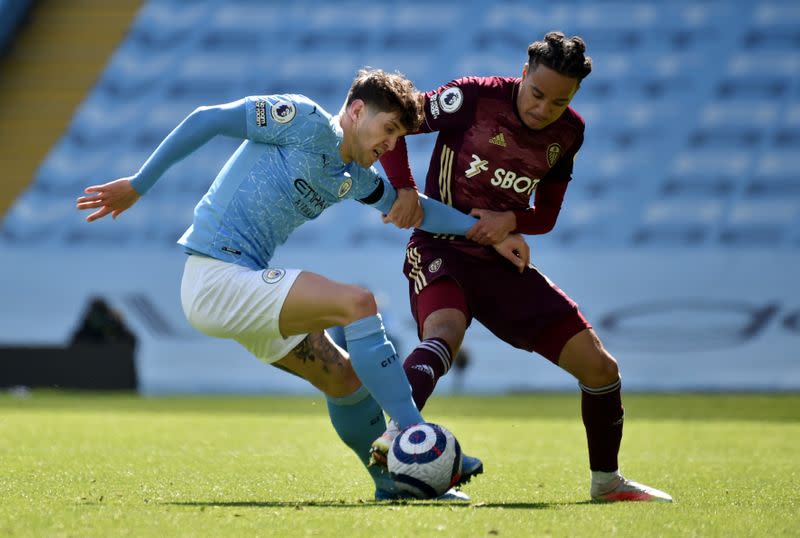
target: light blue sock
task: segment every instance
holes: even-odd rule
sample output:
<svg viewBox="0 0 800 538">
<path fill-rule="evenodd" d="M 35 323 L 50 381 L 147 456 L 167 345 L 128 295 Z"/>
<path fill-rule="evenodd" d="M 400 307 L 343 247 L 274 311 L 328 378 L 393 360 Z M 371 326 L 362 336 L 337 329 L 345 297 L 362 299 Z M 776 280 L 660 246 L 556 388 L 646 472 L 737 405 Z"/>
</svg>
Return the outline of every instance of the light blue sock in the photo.
<svg viewBox="0 0 800 538">
<path fill-rule="evenodd" d="M 364 385 L 350 395 L 338 398 L 327 396 L 327 403 L 331 422 L 342 441 L 353 450 L 369 472 L 375 483 L 376 489 L 391 493 L 397 492 L 395 486 L 388 472 L 378 466 L 368 466 L 371 443 L 385 431 L 386 427 L 383 411 Z"/>
<path fill-rule="evenodd" d="M 424 422 L 412 398 L 411 388 L 399 358 L 391 342 L 387 338 L 379 313 L 356 321 L 344 327 L 346 342 L 352 366 L 359 378 L 382 408 L 397 422 L 401 429 L 411 425 Z"/>
</svg>

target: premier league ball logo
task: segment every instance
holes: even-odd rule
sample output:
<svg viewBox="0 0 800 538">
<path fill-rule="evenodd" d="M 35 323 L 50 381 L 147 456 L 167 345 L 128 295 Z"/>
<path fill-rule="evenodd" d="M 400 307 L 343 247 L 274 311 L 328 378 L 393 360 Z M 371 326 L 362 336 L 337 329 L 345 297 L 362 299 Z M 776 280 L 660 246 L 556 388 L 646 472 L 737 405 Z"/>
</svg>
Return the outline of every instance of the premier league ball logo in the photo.
<svg viewBox="0 0 800 538">
<path fill-rule="evenodd" d="M 452 87 L 443 91 L 439 96 L 438 101 L 439 99 L 440 108 L 447 113 L 454 113 L 461 107 L 463 100 L 463 94 L 460 88 L 456 87 Z"/>
<path fill-rule="evenodd" d="M 270 111 L 270 115 L 275 122 L 283 124 L 287 123 L 293 120 L 296 114 L 296 110 L 295 106 L 292 102 L 281 100 L 272 105 Z"/>
</svg>

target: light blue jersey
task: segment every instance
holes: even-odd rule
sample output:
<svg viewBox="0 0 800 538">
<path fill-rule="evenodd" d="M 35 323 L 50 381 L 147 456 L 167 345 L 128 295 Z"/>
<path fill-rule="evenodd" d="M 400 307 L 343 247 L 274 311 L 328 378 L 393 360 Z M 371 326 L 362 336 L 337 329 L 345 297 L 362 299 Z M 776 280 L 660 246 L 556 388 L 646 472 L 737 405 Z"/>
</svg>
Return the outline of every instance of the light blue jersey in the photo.
<svg viewBox="0 0 800 538">
<path fill-rule="evenodd" d="M 285 242 L 293 230 L 306 221 L 316 218 L 329 206 L 346 198 L 365 198 L 375 191 L 381 180 L 376 170 L 343 163 L 338 152 L 343 133 L 337 122 L 317 104 L 300 95 L 264 96 L 246 98 L 247 138 L 220 171 L 211 187 L 195 209 L 193 224 L 178 242 L 186 247 L 221 260 L 238 263 L 254 269 L 267 267 L 277 247 Z"/>
<path fill-rule="evenodd" d="M 275 251 L 299 225 L 316 217 L 329 206 L 344 199 L 353 198 L 373 206 L 383 212 L 389 212 L 396 197 L 396 190 L 372 167 L 365 169 L 352 162 L 345 164 L 338 151 L 344 137 L 338 117 L 333 117 L 310 99 L 294 94 L 250 97 L 224 105 L 198 108 L 163 141 L 132 180 L 133 188 L 144 195 L 170 166 L 219 134 L 246 139 L 221 169 L 209 190 L 195 208 L 193 223 L 178 242 L 189 251 L 255 269 L 267 268 Z M 436 233 L 463 235 L 476 220 L 448 206 L 421 196 L 425 218 L 420 228 Z"/>
</svg>

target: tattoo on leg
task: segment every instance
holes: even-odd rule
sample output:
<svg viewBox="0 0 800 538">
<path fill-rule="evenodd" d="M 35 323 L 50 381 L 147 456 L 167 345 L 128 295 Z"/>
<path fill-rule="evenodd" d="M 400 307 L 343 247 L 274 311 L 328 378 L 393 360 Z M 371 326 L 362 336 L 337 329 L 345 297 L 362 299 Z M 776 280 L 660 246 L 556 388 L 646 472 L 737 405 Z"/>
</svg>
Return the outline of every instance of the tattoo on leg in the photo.
<svg viewBox="0 0 800 538">
<path fill-rule="evenodd" d="M 335 365 L 342 366 L 345 358 L 338 348 L 337 349 L 323 332 L 308 335 L 308 339 L 312 348 L 314 350 L 316 355 L 324 365 Z"/>
<path fill-rule="evenodd" d="M 310 334 L 299 344 L 294 348 L 293 353 L 304 363 L 309 362 L 313 362 L 315 358 L 312 350 L 309 343 Z"/>
<path fill-rule="evenodd" d="M 340 350 L 331 343 L 323 332 L 309 334 L 293 351 L 296 357 L 304 363 L 319 360 L 324 372 L 329 373 L 335 368 L 346 368 L 345 359 Z"/>
</svg>

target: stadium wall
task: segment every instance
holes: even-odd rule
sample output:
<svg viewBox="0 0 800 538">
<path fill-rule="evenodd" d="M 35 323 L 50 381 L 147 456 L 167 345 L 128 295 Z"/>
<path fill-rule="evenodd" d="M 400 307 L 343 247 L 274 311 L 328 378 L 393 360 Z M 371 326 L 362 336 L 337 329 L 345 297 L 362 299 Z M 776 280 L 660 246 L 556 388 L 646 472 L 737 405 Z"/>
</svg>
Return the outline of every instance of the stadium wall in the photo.
<svg viewBox="0 0 800 538">
<path fill-rule="evenodd" d="M 673 250 L 534 251 L 535 264 L 579 303 L 621 365 L 626 389 L 640 391 L 800 391 L 800 300 L 793 290 L 800 255 L 791 251 Z M 105 297 L 123 316 L 138 338 L 136 366 L 140 391 L 146 394 L 208 392 L 220 393 L 311 392 L 310 386 L 274 368 L 265 367 L 234 342 L 209 338 L 195 331 L 185 322 L 179 302 L 179 284 L 185 255 L 176 249 L 119 251 L 52 249 L 45 264 L 40 250 L 19 248 L 5 251 L 0 269 L 0 292 L 3 296 L 0 339 L 6 345 L 64 345 L 79 322 L 78 313 L 93 296 Z M 338 280 L 363 284 L 376 292 L 389 329 L 403 355 L 418 341 L 407 307 L 406 283 L 401 271 L 403 247 L 391 248 L 352 249 L 316 248 L 311 252 L 291 248 L 279 253 L 276 265 L 307 268 Z M 472 361 L 463 375 L 452 374 L 443 379 L 440 390 L 488 393 L 536 390 L 575 390 L 575 380 L 543 359 L 500 343 L 477 322 L 470 328 L 465 343 Z"/>
</svg>

